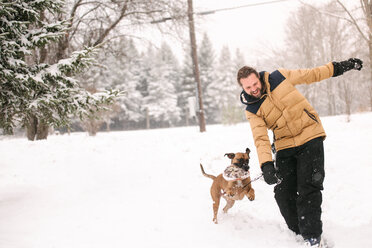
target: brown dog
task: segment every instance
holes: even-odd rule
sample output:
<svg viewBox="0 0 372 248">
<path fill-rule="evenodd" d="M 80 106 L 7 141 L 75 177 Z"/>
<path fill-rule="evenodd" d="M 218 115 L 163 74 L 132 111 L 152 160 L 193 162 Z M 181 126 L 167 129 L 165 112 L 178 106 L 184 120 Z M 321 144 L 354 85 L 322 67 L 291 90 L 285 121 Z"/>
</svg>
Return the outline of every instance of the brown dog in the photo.
<svg viewBox="0 0 372 248">
<path fill-rule="evenodd" d="M 217 177 L 212 175 L 206 174 L 204 170 L 202 165 L 200 164 L 201 169 L 203 175 L 214 180 L 213 181 L 210 191 L 212 197 L 213 203 L 213 209 L 214 215 L 213 220 L 217 225 L 217 215 L 220 202 L 221 196 L 227 201 L 226 205 L 223 209 L 225 214 L 234 204 L 236 200 L 242 200 L 246 194 L 248 199 L 252 201 L 255 199 L 255 195 L 254 190 L 251 186 L 251 181 L 250 177 L 243 179 L 239 179 L 231 181 L 226 181 L 222 174 L 218 175 Z M 231 164 L 232 164 L 241 168 L 245 167 L 248 171 L 249 155 L 250 151 L 247 147 L 246 153 L 226 153 L 225 156 L 227 155 L 231 160 Z"/>
</svg>

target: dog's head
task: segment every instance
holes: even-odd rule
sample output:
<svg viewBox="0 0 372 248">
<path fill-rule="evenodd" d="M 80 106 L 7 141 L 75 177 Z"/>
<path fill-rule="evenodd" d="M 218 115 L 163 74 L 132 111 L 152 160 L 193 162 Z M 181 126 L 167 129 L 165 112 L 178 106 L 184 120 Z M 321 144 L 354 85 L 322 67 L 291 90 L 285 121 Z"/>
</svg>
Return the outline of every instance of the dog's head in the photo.
<svg viewBox="0 0 372 248">
<path fill-rule="evenodd" d="M 230 160 L 231 158 L 231 164 L 232 164 L 247 171 L 249 170 L 249 162 L 250 156 L 249 158 L 250 150 L 249 148 L 246 148 L 246 152 L 244 153 L 239 153 L 241 152 L 235 153 L 226 153 L 225 156 L 227 156 Z"/>
</svg>

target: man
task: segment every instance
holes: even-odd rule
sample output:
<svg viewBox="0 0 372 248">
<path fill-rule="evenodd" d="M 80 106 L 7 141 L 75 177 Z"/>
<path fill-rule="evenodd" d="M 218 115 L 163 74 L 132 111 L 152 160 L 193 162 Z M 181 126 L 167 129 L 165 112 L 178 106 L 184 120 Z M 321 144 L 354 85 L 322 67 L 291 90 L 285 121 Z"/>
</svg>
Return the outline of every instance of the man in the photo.
<svg viewBox="0 0 372 248">
<path fill-rule="evenodd" d="M 243 90 L 240 96 L 242 103 L 246 105 L 246 116 L 250 123 L 259 160 L 265 181 L 270 185 L 278 183 L 274 189 L 276 201 L 285 220 L 290 230 L 301 235 L 310 246 L 321 247 L 322 243 L 321 238 L 322 231 L 321 210 L 323 184 L 324 176 L 324 158 L 323 141 L 326 135 L 317 113 L 306 99 L 294 86 L 305 83 L 309 84 L 340 75 L 352 69 L 361 70 L 363 62 L 355 57 L 346 61 L 338 62 L 331 62 L 325 65 L 311 69 L 292 70 L 280 69 L 271 73 L 265 72 L 258 73 L 255 69 L 245 66 L 238 71 L 237 80 Z M 276 154 L 276 168 L 272 158 L 270 142 L 267 129 L 272 129 Z"/>
</svg>

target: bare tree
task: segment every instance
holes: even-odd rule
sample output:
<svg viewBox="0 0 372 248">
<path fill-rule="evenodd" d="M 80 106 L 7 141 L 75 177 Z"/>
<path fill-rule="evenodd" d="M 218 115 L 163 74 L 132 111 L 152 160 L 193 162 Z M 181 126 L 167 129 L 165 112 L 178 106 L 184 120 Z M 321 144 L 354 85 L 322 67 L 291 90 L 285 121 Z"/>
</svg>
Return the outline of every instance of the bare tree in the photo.
<svg viewBox="0 0 372 248">
<path fill-rule="evenodd" d="M 327 61 L 336 61 L 342 59 L 351 54 L 355 53 L 353 36 L 354 32 L 347 23 L 337 15 L 341 10 L 337 5 L 327 4 L 317 8 L 303 4 L 288 21 L 287 30 L 287 46 L 285 51 L 289 58 L 286 62 L 286 67 L 301 67 L 308 68 L 321 65 Z M 353 101 L 359 100 L 350 96 L 357 94 L 359 87 L 351 87 L 345 84 L 349 83 L 352 86 L 351 78 L 343 76 L 342 78 L 333 78 L 329 79 L 325 82 L 310 85 L 298 86 L 307 98 L 318 110 L 320 114 L 329 115 L 333 115 L 340 111 L 350 113 L 352 108 Z M 342 111 L 337 105 L 342 106 Z M 333 13 L 332 15 L 327 13 Z"/>
<path fill-rule="evenodd" d="M 369 71 L 370 77 L 369 81 L 367 81 L 367 87 L 370 104 L 370 108 L 372 111 L 372 1 L 368 0 L 360 0 L 359 5 L 357 9 L 362 10 L 364 18 L 358 18 L 358 11 L 352 10 L 345 5 L 342 0 L 336 0 L 339 6 L 341 6 L 346 15 L 347 16 L 343 18 L 348 21 L 357 31 L 362 39 L 368 46 Z"/>
</svg>

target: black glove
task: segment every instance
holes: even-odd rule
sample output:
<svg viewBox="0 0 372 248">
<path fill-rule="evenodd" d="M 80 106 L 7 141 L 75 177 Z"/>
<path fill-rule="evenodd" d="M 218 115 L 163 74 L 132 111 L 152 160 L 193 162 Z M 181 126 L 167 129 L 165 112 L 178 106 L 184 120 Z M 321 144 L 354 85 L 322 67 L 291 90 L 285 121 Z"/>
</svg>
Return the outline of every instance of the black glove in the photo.
<svg viewBox="0 0 372 248">
<path fill-rule="evenodd" d="M 361 71 L 360 70 L 362 69 L 363 65 L 363 61 L 357 58 L 351 58 L 346 61 L 336 62 L 332 62 L 334 66 L 334 72 L 333 77 L 336 77 L 341 75 L 345 72 L 353 69 Z"/>
<path fill-rule="evenodd" d="M 265 182 L 270 185 L 275 184 L 279 182 L 279 179 L 276 173 L 277 173 L 276 169 L 274 167 L 274 163 L 271 161 L 269 161 L 262 164 L 261 169 L 262 170 Z"/>
</svg>

